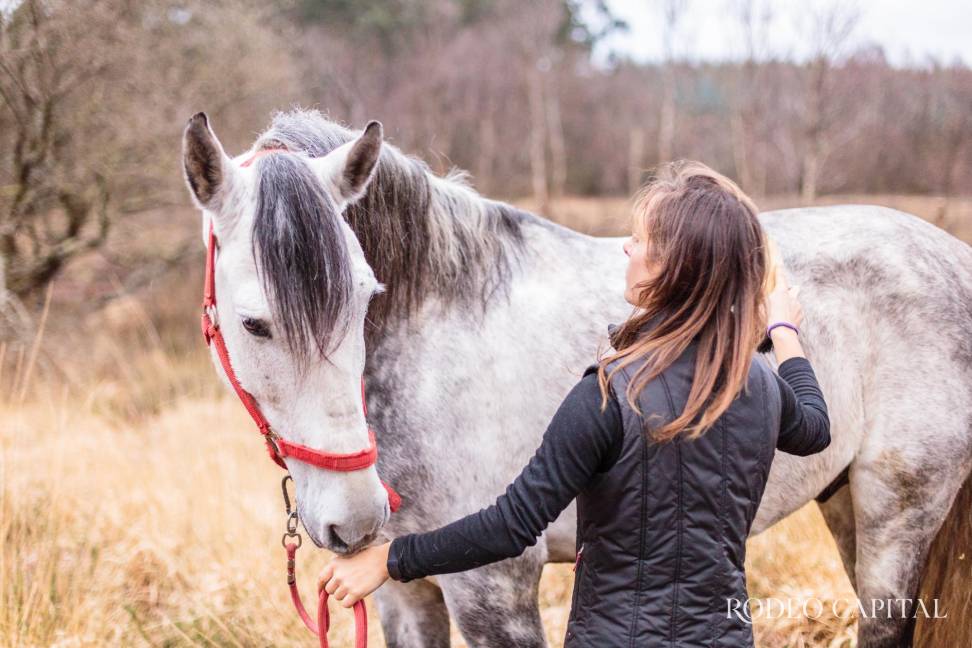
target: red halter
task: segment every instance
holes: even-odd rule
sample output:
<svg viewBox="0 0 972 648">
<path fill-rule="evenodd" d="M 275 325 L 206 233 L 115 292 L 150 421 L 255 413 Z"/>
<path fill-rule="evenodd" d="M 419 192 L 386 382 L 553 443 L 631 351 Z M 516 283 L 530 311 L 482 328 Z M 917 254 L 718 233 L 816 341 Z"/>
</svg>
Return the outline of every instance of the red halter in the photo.
<svg viewBox="0 0 972 648">
<path fill-rule="evenodd" d="M 369 448 L 353 453 L 330 453 L 288 441 L 274 432 L 251 394 L 242 387 L 233 369 L 217 317 L 215 286 L 215 258 L 218 242 L 211 222 L 208 237 L 201 329 L 207 344 L 214 347 L 224 372 L 235 392 L 264 437 L 270 457 L 281 467 L 286 469 L 284 458 L 288 457 L 327 470 L 346 472 L 365 469 L 375 464 L 377 459 L 377 447 L 373 430 L 369 427 Z M 300 545 L 300 539 L 296 531 L 296 513 L 291 511 L 287 500 L 288 530 L 282 542 L 288 553 L 288 583 L 294 603 L 305 625 L 320 638 L 320 646 L 327 648 L 327 630 L 329 623 L 327 608 L 327 593 L 321 589 L 319 604 L 319 623 L 315 624 L 306 612 L 298 594 L 294 575 L 296 550 Z M 363 648 L 367 643 L 365 610 L 363 600 L 355 604 L 356 648 Z M 398 511 L 402 498 L 390 487 L 382 482 L 387 493 L 391 512 Z M 282 149 L 272 148 L 258 151 L 241 164 L 248 168 L 257 157 Z M 361 384 L 362 406 L 367 417 L 364 378 Z M 287 542 L 288 538 L 297 537 L 297 543 Z"/>
</svg>

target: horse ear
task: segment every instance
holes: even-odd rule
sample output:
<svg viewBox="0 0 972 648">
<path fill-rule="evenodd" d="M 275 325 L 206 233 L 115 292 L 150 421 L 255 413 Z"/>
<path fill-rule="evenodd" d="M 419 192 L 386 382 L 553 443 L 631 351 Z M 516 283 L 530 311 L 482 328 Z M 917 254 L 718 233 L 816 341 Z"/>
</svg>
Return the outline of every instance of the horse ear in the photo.
<svg viewBox="0 0 972 648">
<path fill-rule="evenodd" d="M 325 184 L 341 208 L 363 196 L 368 185 L 374 174 L 380 156 L 383 138 L 382 125 L 377 121 L 370 121 L 359 138 L 339 147 L 324 157 L 313 159 L 311 163 L 319 177 Z"/>
<path fill-rule="evenodd" d="M 200 208 L 217 212 L 220 198 L 224 195 L 229 183 L 229 176 L 232 172 L 232 162 L 211 129 L 207 115 L 202 111 L 192 116 L 185 127 L 183 139 L 183 167 L 185 178 L 195 201 Z"/>
</svg>

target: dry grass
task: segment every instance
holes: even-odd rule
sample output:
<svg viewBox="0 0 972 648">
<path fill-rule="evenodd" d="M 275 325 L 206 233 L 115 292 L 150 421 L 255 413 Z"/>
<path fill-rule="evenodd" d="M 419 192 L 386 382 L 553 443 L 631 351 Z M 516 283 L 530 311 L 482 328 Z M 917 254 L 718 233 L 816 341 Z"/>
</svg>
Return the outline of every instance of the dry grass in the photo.
<svg viewBox="0 0 972 648">
<path fill-rule="evenodd" d="M 268 460 L 241 406 L 220 388 L 196 335 L 197 274 L 194 268 L 188 281 L 180 275 L 76 322 L 81 297 L 61 285 L 54 291 L 49 330 L 32 345 L 2 348 L 0 356 L 0 434 L 0 646 L 281 646 L 314 644 L 289 605 L 279 538 L 284 520 L 277 486 L 281 473 Z M 815 506 L 811 504 L 749 544 L 750 593 L 755 597 L 818 598 L 826 602 L 854 597 L 832 542 Z M 757 619 L 756 634 L 760 646 L 854 646 L 854 618 Z M 546 568 L 541 589 L 542 616 L 552 645 L 560 645 L 566 623 L 572 575 L 569 565 Z M 579 198 L 557 206 L 564 220 L 585 231 L 618 231 L 624 201 L 603 201 L 594 207 Z M 327 556 L 307 547 L 298 558 L 303 592 L 312 592 L 315 575 Z M 350 615 L 335 611 L 332 646 L 351 645 Z M 372 610 L 370 645 L 382 646 L 380 626 Z"/>
<path fill-rule="evenodd" d="M 134 424 L 124 424 L 98 413 L 93 405 L 51 393 L 30 403 L 0 406 L 2 450 L 0 456 L 0 533 L 3 537 L 0 594 L 0 646 L 198 645 L 207 646 L 312 645 L 290 606 L 284 581 L 284 559 L 278 542 L 283 521 L 278 489 L 279 471 L 267 461 L 244 413 L 231 398 L 181 398 L 156 415 Z M 819 514 L 810 506 L 772 531 L 750 541 L 750 580 L 754 596 L 852 597 Z M 552 645 L 559 645 L 565 629 L 572 575 L 569 566 L 559 565 L 545 569 L 541 598 L 544 622 Z M 834 629 L 790 619 L 756 626 L 763 646 L 801 645 L 799 640 L 818 634 L 851 638 L 851 630 L 843 622 Z M 312 592 L 314 576 L 325 560 L 324 553 L 305 548 L 299 557 L 303 591 Z M 351 645 L 349 616 L 335 612 L 334 646 Z M 370 645 L 382 645 L 378 622 L 372 611 Z"/>
</svg>

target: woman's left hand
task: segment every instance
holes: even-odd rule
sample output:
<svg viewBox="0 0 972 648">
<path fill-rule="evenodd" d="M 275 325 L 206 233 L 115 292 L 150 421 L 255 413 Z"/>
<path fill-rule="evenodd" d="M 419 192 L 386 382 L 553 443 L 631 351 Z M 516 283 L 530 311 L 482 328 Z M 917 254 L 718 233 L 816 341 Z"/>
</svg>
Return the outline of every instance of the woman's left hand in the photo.
<svg viewBox="0 0 972 648">
<path fill-rule="evenodd" d="M 318 589 L 326 591 L 344 607 L 349 608 L 381 586 L 389 577 L 387 566 L 390 542 L 370 547 L 350 556 L 336 556 L 326 565 L 319 578 Z"/>
</svg>

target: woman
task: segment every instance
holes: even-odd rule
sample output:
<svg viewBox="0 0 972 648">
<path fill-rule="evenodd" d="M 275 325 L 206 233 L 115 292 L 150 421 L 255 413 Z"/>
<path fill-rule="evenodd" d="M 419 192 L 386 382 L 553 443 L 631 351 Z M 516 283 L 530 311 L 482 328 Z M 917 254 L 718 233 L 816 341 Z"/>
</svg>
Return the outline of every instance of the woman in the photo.
<svg viewBox="0 0 972 648">
<path fill-rule="evenodd" d="M 746 539 L 762 495 L 775 449 L 803 456 L 826 449 L 830 440 L 827 409 L 813 371 L 802 350 L 798 328 L 803 315 L 795 296 L 773 264 L 754 204 L 734 183 L 697 162 L 671 164 L 641 193 L 634 210 L 633 233 L 623 246 L 629 258 L 624 298 L 636 308 L 627 321 L 610 332 L 614 351 L 589 368 L 560 405 L 534 457 L 494 505 L 433 531 L 407 535 L 348 557 L 337 557 L 323 570 L 320 585 L 347 607 L 371 592 L 390 577 L 401 581 L 470 569 L 522 553 L 575 497 L 578 501 L 577 562 L 566 646 L 753 646 L 752 631 L 739 607 L 747 600 L 744 564 Z M 779 366 L 777 376 L 756 354 L 757 345 L 769 336 Z"/>
</svg>

